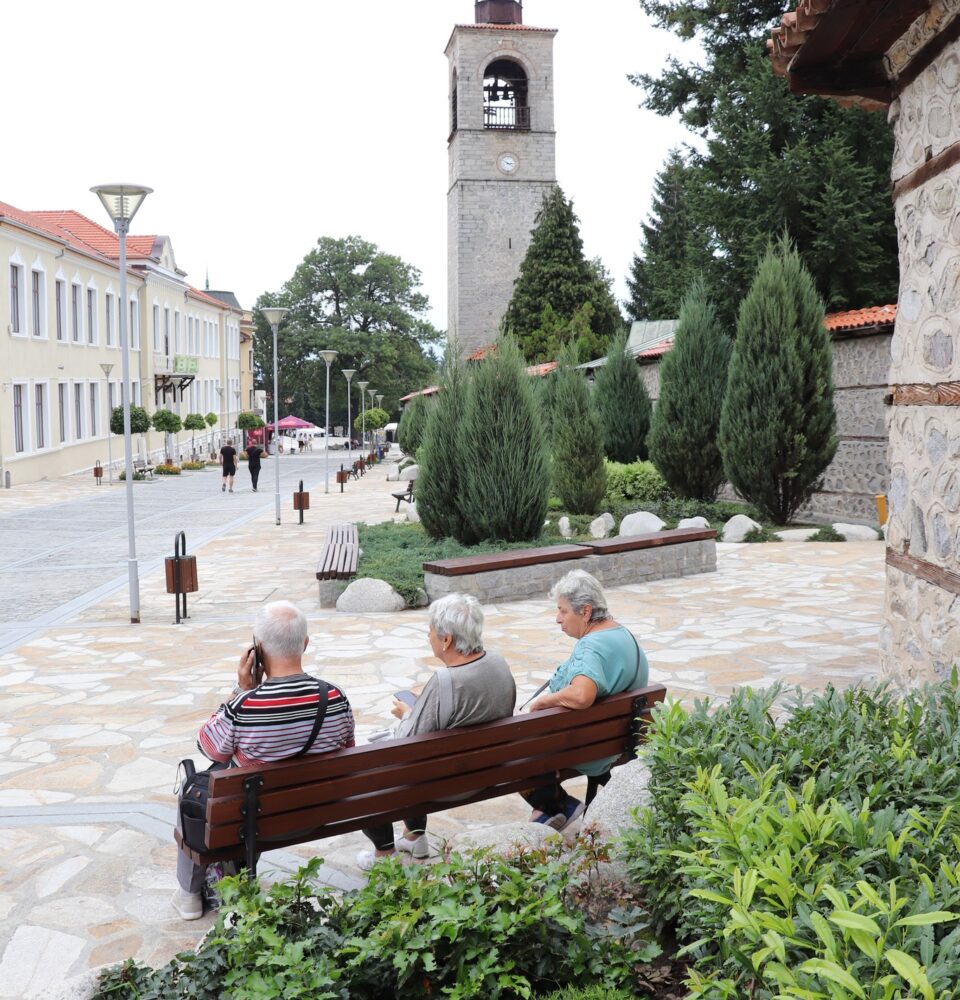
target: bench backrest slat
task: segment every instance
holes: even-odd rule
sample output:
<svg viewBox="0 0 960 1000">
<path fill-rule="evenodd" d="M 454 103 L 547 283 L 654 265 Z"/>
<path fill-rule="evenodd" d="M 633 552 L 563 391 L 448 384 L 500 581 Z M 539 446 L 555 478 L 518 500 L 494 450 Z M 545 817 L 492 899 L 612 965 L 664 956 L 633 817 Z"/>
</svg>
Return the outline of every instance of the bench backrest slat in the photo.
<svg viewBox="0 0 960 1000">
<path fill-rule="evenodd" d="M 336 778 L 380 767 L 426 761 L 448 753 L 461 753 L 486 747 L 565 730 L 571 726 L 570 713 L 564 709 L 550 709 L 541 712 L 510 717 L 476 727 L 422 734 L 396 743 L 369 744 L 325 754 L 310 755 L 295 762 L 283 762 L 211 772 L 210 798 L 219 798 L 242 795 L 244 779 L 254 774 L 263 776 L 263 794 L 275 789 Z M 643 697 L 648 708 L 665 698 L 666 690 L 663 685 L 652 685 L 645 688 L 610 696 L 577 713 L 576 725 L 631 713 L 633 701 Z"/>
</svg>

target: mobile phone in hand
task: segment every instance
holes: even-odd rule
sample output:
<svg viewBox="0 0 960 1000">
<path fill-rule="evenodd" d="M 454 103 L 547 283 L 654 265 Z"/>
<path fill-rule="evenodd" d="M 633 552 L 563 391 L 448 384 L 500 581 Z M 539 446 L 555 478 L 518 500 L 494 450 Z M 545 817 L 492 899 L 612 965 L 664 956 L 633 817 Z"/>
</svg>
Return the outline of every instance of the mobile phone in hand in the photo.
<svg viewBox="0 0 960 1000">
<path fill-rule="evenodd" d="M 415 706 L 418 697 L 410 690 L 402 690 L 395 692 L 394 697 L 400 701 L 410 706 L 411 708 Z"/>
<path fill-rule="evenodd" d="M 251 671 L 252 680 L 255 685 L 259 685 L 263 677 L 264 669 L 262 649 L 258 641 L 254 637 L 252 647 L 254 654 L 254 662 Z"/>
</svg>

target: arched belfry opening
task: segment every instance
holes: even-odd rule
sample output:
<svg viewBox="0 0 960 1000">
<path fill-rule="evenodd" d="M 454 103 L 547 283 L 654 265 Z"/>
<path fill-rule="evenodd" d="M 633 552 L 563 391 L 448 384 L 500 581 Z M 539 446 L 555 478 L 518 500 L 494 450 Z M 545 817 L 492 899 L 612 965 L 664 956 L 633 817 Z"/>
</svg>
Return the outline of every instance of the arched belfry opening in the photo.
<svg viewBox="0 0 960 1000">
<path fill-rule="evenodd" d="M 484 127 L 488 129 L 531 130 L 530 108 L 528 102 L 528 80 L 525 70 L 516 62 L 509 59 L 497 59 L 485 69 L 483 85 Z"/>
</svg>

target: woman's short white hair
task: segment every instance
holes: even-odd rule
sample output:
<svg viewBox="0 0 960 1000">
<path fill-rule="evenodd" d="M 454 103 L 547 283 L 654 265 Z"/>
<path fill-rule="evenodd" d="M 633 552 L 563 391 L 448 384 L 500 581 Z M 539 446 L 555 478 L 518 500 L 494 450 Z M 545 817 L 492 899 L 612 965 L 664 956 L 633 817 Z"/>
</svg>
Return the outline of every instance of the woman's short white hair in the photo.
<svg viewBox="0 0 960 1000">
<path fill-rule="evenodd" d="M 598 580 L 584 570 L 575 569 L 568 572 L 555 584 L 550 593 L 552 600 L 564 599 L 575 613 L 581 613 L 586 606 L 590 605 L 592 609 L 590 621 L 601 621 L 610 617 L 604 592 Z"/>
<path fill-rule="evenodd" d="M 431 603 L 429 610 L 429 624 L 438 636 L 448 636 L 452 638 L 455 649 L 464 655 L 482 652 L 483 648 L 482 632 L 484 621 L 483 611 L 478 601 L 472 596 L 453 592 Z"/>
<path fill-rule="evenodd" d="M 287 601 L 275 601 L 263 605 L 258 611 L 254 626 L 254 635 L 267 655 L 287 659 L 302 655 L 308 634 L 308 624 L 304 614 L 294 603 Z"/>
</svg>

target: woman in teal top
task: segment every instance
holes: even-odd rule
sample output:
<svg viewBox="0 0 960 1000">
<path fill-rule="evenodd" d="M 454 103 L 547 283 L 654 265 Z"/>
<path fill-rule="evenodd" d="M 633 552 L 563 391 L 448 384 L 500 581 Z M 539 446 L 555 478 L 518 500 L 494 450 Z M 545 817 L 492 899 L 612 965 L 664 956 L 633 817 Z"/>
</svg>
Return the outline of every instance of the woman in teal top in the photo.
<svg viewBox="0 0 960 1000">
<path fill-rule="evenodd" d="M 549 692 L 535 699 L 529 711 L 558 707 L 586 709 L 599 698 L 646 685 L 648 681 L 648 666 L 646 658 L 632 634 L 610 617 L 602 587 L 593 576 L 583 570 L 572 570 L 552 588 L 551 596 L 557 603 L 557 622 L 564 633 L 578 640 L 570 658 L 559 666 L 549 682 Z M 597 789 L 608 781 L 615 757 L 578 765 L 576 769 L 588 776 L 588 788 L 585 803 L 567 794 L 557 780 L 523 795 L 533 809 L 531 821 L 547 824 L 559 830 L 580 816 L 596 794 Z"/>
</svg>

